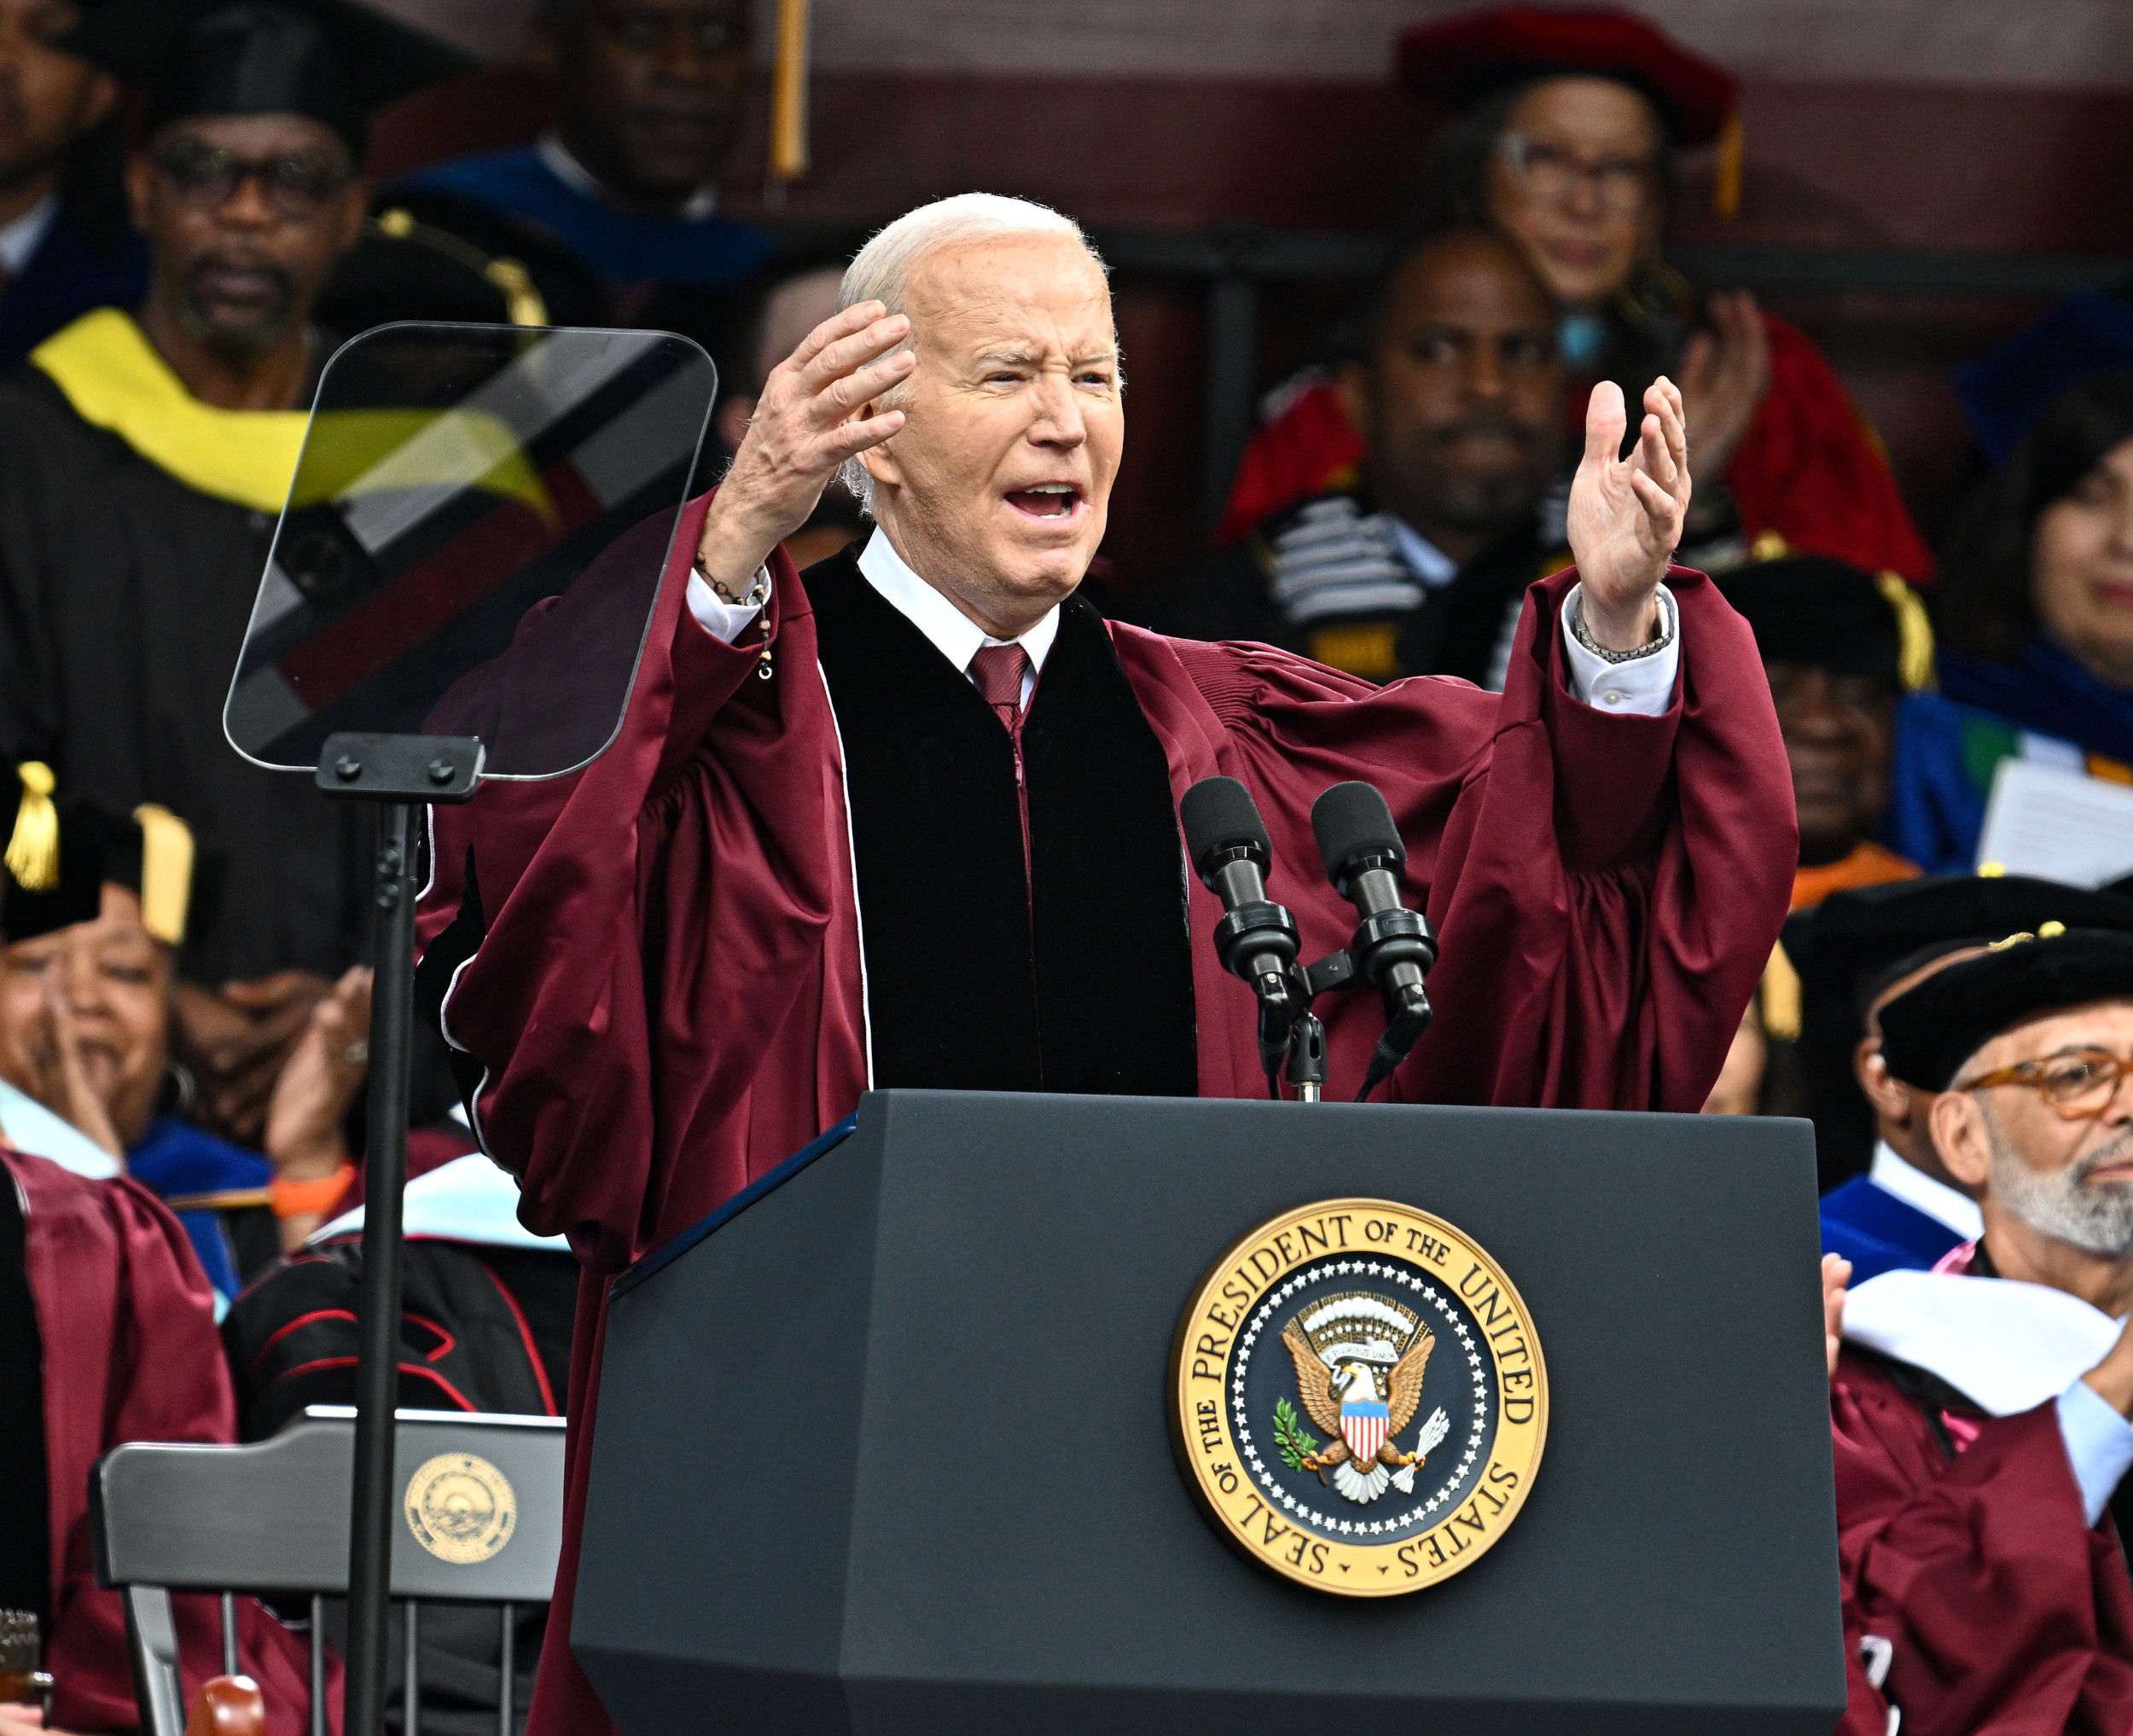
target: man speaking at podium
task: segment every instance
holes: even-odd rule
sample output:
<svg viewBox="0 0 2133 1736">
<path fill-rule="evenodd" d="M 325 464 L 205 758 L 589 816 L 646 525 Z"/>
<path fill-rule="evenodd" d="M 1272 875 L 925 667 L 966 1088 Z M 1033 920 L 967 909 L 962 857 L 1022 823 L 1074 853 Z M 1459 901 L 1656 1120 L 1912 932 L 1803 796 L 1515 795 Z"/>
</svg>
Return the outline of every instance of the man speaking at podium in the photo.
<svg viewBox="0 0 2133 1736">
<path fill-rule="evenodd" d="M 1578 566 L 1531 587 L 1503 694 L 1439 678 L 1378 687 L 1265 647 L 1177 642 L 1106 622 L 1075 590 L 1101 542 L 1125 437 L 1125 385 L 1104 268 L 1068 218 L 1023 201 L 969 195 L 915 210 L 874 238 L 846 273 L 839 312 L 773 374 L 726 482 L 684 515 L 620 737 L 584 772 L 552 785 L 489 785 L 469 807 L 437 810 L 424 965 L 452 1043 L 480 1068 L 474 1116 L 485 1147 L 521 1177 L 527 1227 L 567 1234 L 585 1263 L 572 1386 L 571 1519 L 552 1634 L 566 1635 L 607 1275 L 629 1264 L 850 1112 L 869 1086 L 1246 1096 L 1264 1092 L 1252 992 L 1223 973 L 1209 938 L 1223 911 L 1186 868 L 1175 804 L 1196 780 L 1226 774 L 1251 790 L 1274 845 L 1268 895 L 1294 912 L 1307 960 L 1345 943 L 1356 915 L 1322 875 L 1308 816 L 1328 785 L 1364 778 L 1384 791 L 1405 843 L 1407 889 L 1442 939 L 1429 990 L 1440 1014 L 1386 1090 L 1396 1100 L 1690 1111 L 1702 1104 L 1786 910 L 1795 846 L 1788 771 L 1753 639 L 1701 576 L 1668 567 L 1690 496 L 1688 439 L 1675 387 L 1653 383 L 1631 457 L 1619 388 L 1595 390 L 1568 522 Z M 458 695 L 462 721 L 553 701 L 584 584 Z M 863 546 L 798 574 L 778 548 L 845 463 L 878 526 Z M 1330 1092 L 1353 1094 L 1384 1019 L 1375 994 L 1325 996 Z M 560 1644 L 543 1660 L 535 1732 L 596 1728 L 591 1691 Z"/>
</svg>

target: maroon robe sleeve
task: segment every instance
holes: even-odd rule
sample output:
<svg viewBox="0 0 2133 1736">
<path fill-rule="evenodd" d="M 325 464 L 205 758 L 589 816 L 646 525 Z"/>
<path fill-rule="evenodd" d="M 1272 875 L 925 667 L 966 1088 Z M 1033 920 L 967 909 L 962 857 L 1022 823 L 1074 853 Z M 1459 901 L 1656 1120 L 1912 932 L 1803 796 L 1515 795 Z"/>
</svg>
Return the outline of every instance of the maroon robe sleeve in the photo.
<svg viewBox="0 0 2133 1736">
<path fill-rule="evenodd" d="M 1845 1626 L 1851 1690 L 1842 1736 L 1884 1736 L 1891 1705 L 1901 1710 L 1903 1730 L 2043 1736 L 2133 1729 L 2133 1590 L 2110 1518 L 2090 1528 L 2052 1402 L 2006 1419 L 1979 1419 L 1977 1437 L 1951 1460 L 1925 1413 L 1871 1362 L 1847 1354 L 1832 1385 L 1832 1412 Z M 1859 1640 L 1871 1634 L 1893 1648 L 1882 1688 L 1871 1686 L 1859 1662 Z"/>
<path fill-rule="evenodd" d="M 1657 718 L 1604 714 L 1567 691 L 1559 618 L 1574 568 L 1531 586 L 1501 698 L 1445 677 L 1414 678 L 1382 689 L 1264 645 L 1193 645 L 1119 627 L 1113 636 L 1183 787 L 1215 772 L 1239 777 L 1254 792 L 1275 845 L 1270 893 L 1297 914 L 1307 957 L 1345 943 L 1356 916 L 1325 882 L 1310 826 L 1311 804 L 1329 783 L 1360 777 L 1384 792 L 1405 842 L 1409 898 L 1427 909 L 1442 949 L 1428 986 L 1437 1019 L 1392 1082 L 1404 1100 L 1694 1112 L 1702 1105 L 1785 915 L 1797 848 L 1789 771 L 1752 635 L 1703 576 L 1677 568 L 1668 577 L 1680 613 L 1680 671 L 1673 708 Z M 1206 941 L 1220 908 L 1196 883 L 1191 890 L 1204 1095 L 1258 1093 L 1249 993 L 1223 976 Z M 1352 993 L 1322 1001 L 1333 1083 L 1359 1082 L 1383 1019 L 1374 996 Z"/>
<path fill-rule="evenodd" d="M 814 659 L 811 613 L 788 559 L 774 555 L 770 680 L 757 679 L 764 638 L 753 628 L 736 647 L 716 641 L 685 610 L 687 576 L 708 496 L 683 514 L 622 732 L 583 772 L 542 784 L 486 784 L 469 805 L 433 814 L 434 880 L 423 903 L 425 946 L 461 953 L 444 1010 L 446 1036 L 485 1069 L 474 1107 L 482 1146 L 521 1178 L 521 1221 L 539 1234 L 564 1234 L 592 1269 L 613 1273 L 697 1217 L 850 1111 L 866 1080 L 856 920 L 834 722 Z M 513 708 L 538 709 L 571 676 L 578 612 L 600 607 L 597 568 L 550 609 L 527 620 L 508 656 L 454 696 L 458 720 L 509 729 Z"/>
<path fill-rule="evenodd" d="M 0 1147 L 0 1162 L 23 1202 L 26 1273 L 42 1340 L 54 1615 L 46 1664 L 56 1680 L 55 1723 L 79 1733 L 135 1728 L 138 1723 L 119 1596 L 94 1580 L 87 1497 L 91 1466 L 102 1453 L 126 1441 L 234 1443 L 235 1396 L 213 1318 L 212 1292 L 178 1221 L 150 1192 L 130 1180 L 88 1181 L 44 1159 Z M 308 1728 L 308 1647 L 248 1596 L 237 1600 L 241 1665 L 261 1687 L 272 1736 L 299 1736 Z M 223 1669 L 218 1600 L 203 1594 L 174 1597 L 185 1696 Z M 333 1660 L 328 1687 L 331 1724 L 340 1727 L 339 1660 Z"/>
</svg>

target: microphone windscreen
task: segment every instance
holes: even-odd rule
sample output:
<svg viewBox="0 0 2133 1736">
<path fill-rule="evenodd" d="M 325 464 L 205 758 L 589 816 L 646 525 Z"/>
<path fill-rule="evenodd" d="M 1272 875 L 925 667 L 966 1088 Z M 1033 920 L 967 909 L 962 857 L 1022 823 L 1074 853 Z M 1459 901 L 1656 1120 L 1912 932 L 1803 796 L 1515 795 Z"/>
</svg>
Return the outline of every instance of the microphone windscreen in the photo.
<svg viewBox="0 0 2133 1736">
<path fill-rule="evenodd" d="M 1217 776 L 1201 780 L 1186 791 L 1179 804 L 1179 813 L 1193 866 L 1204 880 L 1209 874 L 1208 860 L 1218 852 L 1241 845 L 1252 850 L 1262 868 L 1270 861 L 1270 842 L 1257 808 L 1244 785 L 1232 778 Z"/>
<path fill-rule="evenodd" d="M 1341 880 L 1345 865 L 1363 856 L 1379 856 L 1404 865 L 1406 855 L 1384 797 L 1374 786 L 1360 781 L 1339 783 L 1325 790 L 1314 804 L 1311 819 L 1326 871 L 1334 880 Z"/>
</svg>

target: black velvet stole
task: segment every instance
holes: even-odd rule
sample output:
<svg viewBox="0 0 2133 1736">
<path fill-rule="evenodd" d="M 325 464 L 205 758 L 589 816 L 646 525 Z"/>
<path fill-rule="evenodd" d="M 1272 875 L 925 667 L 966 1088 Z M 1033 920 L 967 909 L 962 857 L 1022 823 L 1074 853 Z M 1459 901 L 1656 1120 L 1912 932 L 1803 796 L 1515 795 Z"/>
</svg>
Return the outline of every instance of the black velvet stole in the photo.
<svg viewBox="0 0 2133 1736">
<path fill-rule="evenodd" d="M 1034 874 L 1026 879 L 1013 740 L 968 678 L 865 579 L 850 550 L 809 570 L 804 581 L 816 614 L 819 651 L 844 749 L 858 887 L 875 1080 L 877 1086 L 1191 1095 L 1197 1086 L 1194 1006 L 1182 852 L 1163 752 L 1124 675 L 1098 612 L 1078 598 L 1068 599 L 1021 731 Z"/>
</svg>

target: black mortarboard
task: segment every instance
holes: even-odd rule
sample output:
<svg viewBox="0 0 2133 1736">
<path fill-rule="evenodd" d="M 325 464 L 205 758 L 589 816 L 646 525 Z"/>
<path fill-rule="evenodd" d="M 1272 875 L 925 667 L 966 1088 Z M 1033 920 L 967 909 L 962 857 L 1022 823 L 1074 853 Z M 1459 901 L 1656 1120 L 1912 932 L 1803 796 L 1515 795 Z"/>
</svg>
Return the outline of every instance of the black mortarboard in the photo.
<svg viewBox="0 0 2133 1736">
<path fill-rule="evenodd" d="M 469 68 L 472 60 L 438 39 L 351 0 L 104 0 L 61 39 L 61 46 L 146 89 L 149 132 L 180 117 L 293 113 L 310 116 L 337 130 L 360 156 L 370 113 L 421 87 Z"/>
<path fill-rule="evenodd" d="M 1933 949 L 1950 951 L 2056 922 L 2070 927 L 2133 932 L 2133 899 L 2020 875 L 1929 877 L 1839 891 L 1787 919 L 1781 934 L 1785 950 L 1801 978 L 1802 1038 L 1842 1056 L 1848 1074 L 1851 1048 L 1863 1034 L 1864 1005 L 1890 982 L 1925 963 Z"/>
<path fill-rule="evenodd" d="M 1883 1056 L 1892 1075 L 1921 1090 L 1945 1090 L 1977 1051 L 2003 1031 L 2051 1012 L 2105 999 L 2133 998 L 2133 933 L 2115 930 L 2048 926 L 2035 933 L 2023 932 L 1997 942 L 1987 954 L 1950 965 L 1889 1002 L 1880 1011 Z"/>
<path fill-rule="evenodd" d="M 21 792 L 15 825 L 4 854 L 5 879 L 0 881 L 0 939 L 10 944 L 99 917 L 104 884 L 124 885 L 141 898 L 143 926 L 154 938 L 174 947 L 183 943 L 192 896 L 195 861 L 194 837 L 183 822 L 158 804 L 143 804 L 127 815 L 78 795 L 55 800 L 53 775 L 42 763 L 29 762 L 16 769 Z"/>
<path fill-rule="evenodd" d="M 1801 662 L 1845 674 L 1872 676 L 1898 688 L 1921 686 L 1931 665 L 1931 636 L 1922 606 L 1894 574 L 1881 580 L 1838 560 L 1800 554 L 1752 564 L 1728 572 L 1713 581 L 1727 601 L 1751 625 L 1764 662 Z"/>
</svg>

